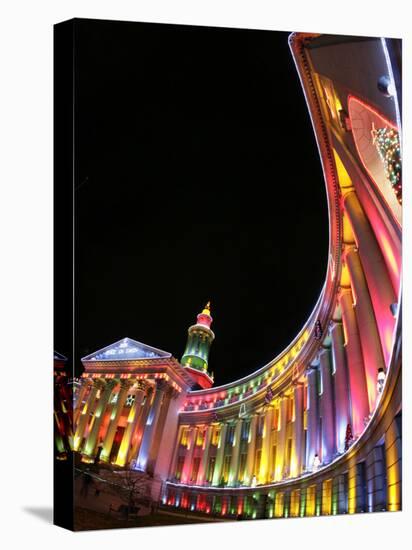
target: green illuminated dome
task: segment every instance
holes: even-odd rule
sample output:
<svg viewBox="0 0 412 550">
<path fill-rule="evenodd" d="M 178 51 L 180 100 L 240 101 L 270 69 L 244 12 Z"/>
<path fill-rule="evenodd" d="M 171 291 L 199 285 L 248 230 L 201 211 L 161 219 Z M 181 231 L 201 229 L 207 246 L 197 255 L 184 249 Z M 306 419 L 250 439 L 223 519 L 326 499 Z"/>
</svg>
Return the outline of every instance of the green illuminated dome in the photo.
<svg viewBox="0 0 412 550">
<path fill-rule="evenodd" d="M 210 311 L 210 302 L 208 302 L 203 310 L 197 317 L 197 323 L 189 327 L 188 332 L 188 337 L 186 347 L 183 355 L 181 359 L 181 364 L 185 367 L 189 367 L 208 374 L 208 360 L 211 344 L 213 341 L 215 336 L 210 327 L 213 320 Z"/>
</svg>

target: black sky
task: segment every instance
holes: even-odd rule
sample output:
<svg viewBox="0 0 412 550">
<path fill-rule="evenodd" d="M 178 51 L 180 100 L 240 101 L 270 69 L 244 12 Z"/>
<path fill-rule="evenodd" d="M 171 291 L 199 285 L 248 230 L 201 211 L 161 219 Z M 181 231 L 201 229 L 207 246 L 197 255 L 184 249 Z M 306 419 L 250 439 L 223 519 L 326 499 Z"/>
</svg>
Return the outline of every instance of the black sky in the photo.
<svg viewBox="0 0 412 550">
<path fill-rule="evenodd" d="M 304 97 L 287 42 L 289 33 L 79 20 L 76 26 L 76 239 L 77 365 L 80 357 L 127 336 L 168 351 L 179 359 L 185 347 L 187 329 L 208 299 L 212 300 L 213 329 L 216 335 L 209 362 L 217 385 L 239 378 L 262 366 L 285 347 L 305 322 L 319 296 L 326 270 L 328 234 L 326 200 L 320 162 Z"/>
</svg>

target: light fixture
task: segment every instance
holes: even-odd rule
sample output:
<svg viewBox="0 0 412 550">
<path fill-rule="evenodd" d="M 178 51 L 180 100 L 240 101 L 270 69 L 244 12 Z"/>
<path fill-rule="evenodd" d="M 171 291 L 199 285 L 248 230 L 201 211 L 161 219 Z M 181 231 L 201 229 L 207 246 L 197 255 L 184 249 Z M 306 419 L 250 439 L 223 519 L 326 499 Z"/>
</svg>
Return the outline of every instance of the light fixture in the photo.
<svg viewBox="0 0 412 550">
<path fill-rule="evenodd" d="M 395 319 L 398 311 L 398 305 L 395 301 L 394 303 L 390 304 L 390 311 Z"/>
<path fill-rule="evenodd" d="M 377 380 L 377 390 L 379 394 L 381 394 L 383 390 L 384 384 L 386 377 L 386 375 L 383 368 L 382 367 L 378 369 Z"/>
<path fill-rule="evenodd" d="M 378 79 L 377 86 L 379 91 L 386 97 L 393 97 L 395 93 L 395 87 L 393 82 L 388 75 L 383 75 Z"/>
</svg>

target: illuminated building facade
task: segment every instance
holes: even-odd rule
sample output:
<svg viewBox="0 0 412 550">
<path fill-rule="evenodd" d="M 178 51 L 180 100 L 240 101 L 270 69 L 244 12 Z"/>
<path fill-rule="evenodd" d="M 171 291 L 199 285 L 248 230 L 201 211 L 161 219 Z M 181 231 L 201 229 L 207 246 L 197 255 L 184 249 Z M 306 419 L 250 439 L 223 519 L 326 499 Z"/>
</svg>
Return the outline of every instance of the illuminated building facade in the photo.
<svg viewBox="0 0 412 550">
<path fill-rule="evenodd" d="M 329 259 L 324 287 L 310 318 L 289 346 L 268 364 L 242 379 L 216 388 L 209 370 L 209 353 L 214 337 L 209 303 L 198 316 L 196 324 L 189 328 L 187 345 L 180 362 L 167 353 L 126 338 L 82 359 L 85 370 L 75 401 L 73 447 L 86 460 L 96 460 L 97 452 L 100 461 L 145 472 L 164 483 L 154 496 L 163 506 L 229 517 L 297 517 L 401 509 L 401 279 L 402 205 L 400 97 L 398 41 L 296 33 L 290 36 L 290 44 L 310 112 L 324 172 L 329 212 Z"/>
</svg>

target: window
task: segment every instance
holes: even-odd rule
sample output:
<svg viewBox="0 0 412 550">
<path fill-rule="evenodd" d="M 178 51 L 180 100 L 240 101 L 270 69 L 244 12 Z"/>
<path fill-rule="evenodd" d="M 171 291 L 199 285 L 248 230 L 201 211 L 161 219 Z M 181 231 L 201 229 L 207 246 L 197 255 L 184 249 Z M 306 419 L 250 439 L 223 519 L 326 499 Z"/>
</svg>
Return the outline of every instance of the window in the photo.
<svg viewBox="0 0 412 550">
<path fill-rule="evenodd" d="M 306 516 L 314 516 L 315 514 L 316 502 L 316 485 L 311 485 L 313 486 L 308 487 L 306 491 Z"/>
<path fill-rule="evenodd" d="M 279 408 L 275 408 L 274 410 L 273 419 L 273 429 L 277 431 L 279 430 Z"/>
<path fill-rule="evenodd" d="M 285 472 L 286 476 L 288 476 L 290 472 L 290 466 L 292 450 L 292 440 L 290 437 L 287 441 L 286 455 L 285 460 Z"/>
<path fill-rule="evenodd" d="M 192 471 L 191 476 L 191 480 L 192 482 L 196 482 L 197 480 L 199 469 L 201 457 L 195 457 L 193 460 Z"/>
<path fill-rule="evenodd" d="M 262 436 L 263 434 L 264 422 L 264 418 L 263 416 L 259 416 L 258 421 L 257 432 L 258 436 Z"/>
<path fill-rule="evenodd" d="M 341 485 L 339 493 L 339 513 L 348 513 L 349 509 L 349 476 L 347 471 L 342 476 Z"/>
<path fill-rule="evenodd" d="M 323 97 L 324 101 L 327 106 L 329 116 L 334 123 L 338 126 L 339 112 L 342 108 L 339 98 L 335 93 L 334 88 L 332 82 L 328 79 L 324 77 L 320 77 L 321 88 L 323 93 Z"/>
<path fill-rule="evenodd" d="M 321 461 L 323 460 L 323 420 L 321 416 L 319 419 L 319 438 L 320 446 L 318 454 Z"/>
<path fill-rule="evenodd" d="M 180 444 L 187 447 L 188 444 L 189 434 L 190 431 L 189 428 L 183 428 L 182 433 Z"/>
<path fill-rule="evenodd" d="M 295 490 L 291 492 L 290 509 L 290 516 L 293 517 L 298 517 L 300 512 L 300 490 Z"/>
<path fill-rule="evenodd" d="M 305 411 L 304 418 L 304 422 L 303 441 L 303 445 L 301 457 L 306 457 L 307 447 L 307 438 L 306 419 L 306 413 Z M 306 467 L 304 464 L 303 469 L 306 470 Z M 304 463 L 305 464 L 305 458 L 303 461 Z"/>
<path fill-rule="evenodd" d="M 329 515 L 331 514 L 332 506 L 332 481 L 330 478 L 329 480 L 325 480 L 322 485 L 322 515 Z"/>
<path fill-rule="evenodd" d="M 294 421 L 295 417 L 294 411 L 295 409 L 295 405 L 294 401 L 295 401 L 293 396 L 290 396 L 288 404 L 289 404 L 288 419 L 289 422 Z"/>
<path fill-rule="evenodd" d="M 229 455 L 225 455 L 224 460 L 222 477 L 223 477 L 225 483 L 227 483 L 229 474 L 231 460 L 231 456 Z"/>
<path fill-rule="evenodd" d="M 254 471 L 256 478 L 259 474 L 261 458 L 261 453 L 262 453 L 261 449 L 260 449 L 256 451 L 255 460 L 255 469 Z"/>
<path fill-rule="evenodd" d="M 245 477 L 245 473 L 247 461 L 247 453 L 242 453 L 240 456 L 239 465 L 239 469 L 238 478 L 240 482 L 244 482 L 243 481 Z"/>
<path fill-rule="evenodd" d="M 305 411 L 308 409 L 308 387 L 309 386 L 305 385 L 303 395 L 303 407 Z"/>
<path fill-rule="evenodd" d="M 235 427 L 234 425 L 230 425 L 227 432 L 226 443 L 227 444 L 231 444 L 232 446 L 234 439 Z"/>
<path fill-rule="evenodd" d="M 179 480 L 181 479 L 182 469 L 183 471 L 184 459 L 185 457 L 182 455 L 180 456 L 178 456 L 175 476 L 177 480 Z"/>
<path fill-rule="evenodd" d="M 203 429 L 199 429 L 198 431 L 196 443 L 197 446 L 203 446 L 204 441 L 205 441 L 206 430 L 205 428 Z"/>
<path fill-rule="evenodd" d="M 217 446 L 219 442 L 220 435 L 220 431 L 221 431 L 220 427 L 216 427 L 213 431 L 212 439 L 211 444 L 215 446 Z"/>
<path fill-rule="evenodd" d="M 275 517 L 281 517 L 283 516 L 284 506 L 284 493 L 277 493 L 275 499 Z"/>
<path fill-rule="evenodd" d="M 247 441 L 249 436 L 250 425 L 250 421 L 244 421 L 242 427 L 242 433 L 241 437 L 242 441 Z"/>
<path fill-rule="evenodd" d="M 367 511 L 367 487 L 366 470 L 366 466 L 365 462 L 357 463 L 356 472 L 357 481 L 356 492 L 356 499 L 357 501 L 356 512 L 363 512 Z"/>
<path fill-rule="evenodd" d="M 206 480 L 211 483 L 213 479 L 214 471 L 215 467 L 216 457 L 210 457 L 208 465 L 207 475 Z"/>
<path fill-rule="evenodd" d="M 272 474 L 272 478 L 275 479 L 276 471 L 277 450 L 277 446 L 275 443 L 272 448 L 272 466 L 271 470 Z"/>
</svg>

